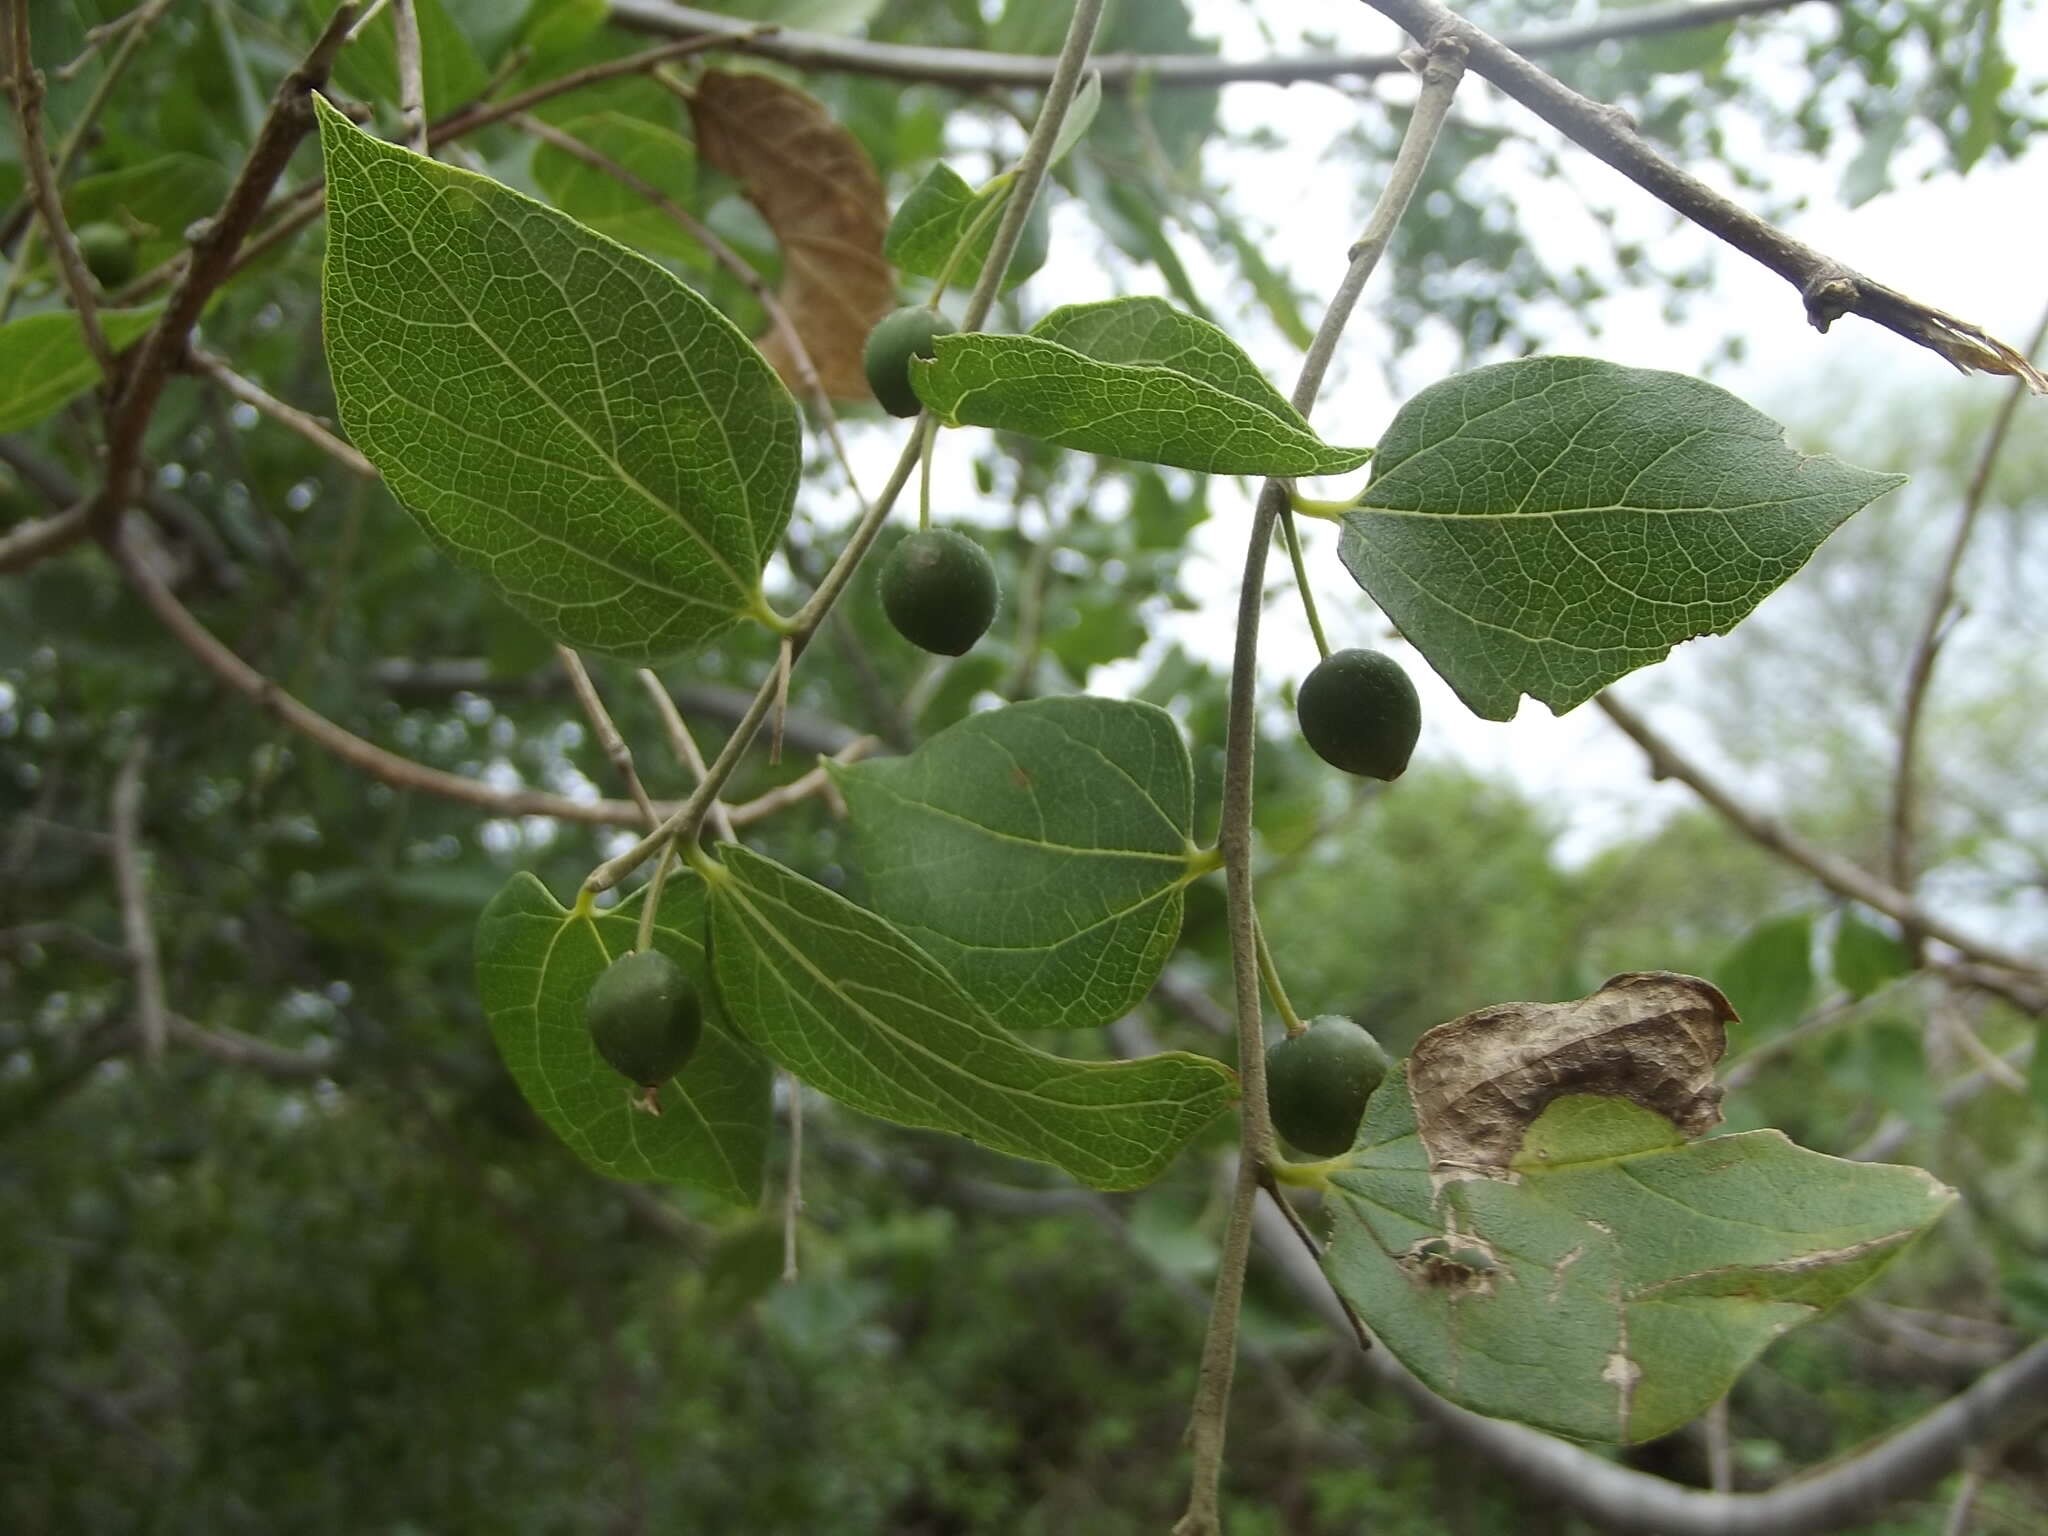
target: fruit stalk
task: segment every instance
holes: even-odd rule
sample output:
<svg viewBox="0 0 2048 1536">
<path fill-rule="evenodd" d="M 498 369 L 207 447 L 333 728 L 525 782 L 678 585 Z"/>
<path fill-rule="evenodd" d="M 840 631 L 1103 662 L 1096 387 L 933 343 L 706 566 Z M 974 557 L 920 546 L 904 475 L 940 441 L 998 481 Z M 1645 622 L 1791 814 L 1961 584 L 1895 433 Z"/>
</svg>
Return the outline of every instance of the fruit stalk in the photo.
<svg viewBox="0 0 2048 1536">
<path fill-rule="evenodd" d="M 1224 790 L 1219 841 L 1225 860 L 1242 1096 L 1240 1158 L 1188 1435 L 1194 1458 L 1189 1504 L 1173 1536 L 1216 1536 L 1220 1529 L 1219 1489 L 1226 1415 L 1253 1216 L 1263 1170 L 1271 1157 L 1273 1134 L 1266 1107 L 1251 859 L 1257 646 L 1266 561 L 1273 525 L 1289 493 L 1278 481 L 1267 481 L 1256 504 L 1241 585 L 1227 733 Z M 1431 45 L 1423 71 L 1424 84 L 1388 181 L 1360 239 L 1352 248 L 1348 267 L 1306 355 L 1291 401 L 1305 417 L 1312 407 L 1335 349 L 1359 296 L 1419 183 L 1463 71 L 1463 45 L 1440 42 Z"/>
</svg>

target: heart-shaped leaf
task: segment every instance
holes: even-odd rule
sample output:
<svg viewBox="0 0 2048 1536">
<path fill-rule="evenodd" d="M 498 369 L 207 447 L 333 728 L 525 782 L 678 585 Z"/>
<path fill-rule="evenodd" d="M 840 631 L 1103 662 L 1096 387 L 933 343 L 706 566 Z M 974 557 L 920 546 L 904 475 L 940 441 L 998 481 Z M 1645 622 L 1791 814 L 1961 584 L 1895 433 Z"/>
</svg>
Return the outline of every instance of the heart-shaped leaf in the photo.
<svg viewBox="0 0 2048 1536">
<path fill-rule="evenodd" d="M 652 943 L 684 970 L 705 998 L 705 1028 L 697 1050 L 681 1072 L 660 1088 L 658 1118 L 630 1105 L 632 1086 L 596 1054 L 583 1015 L 584 1000 L 597 977 L 614 958 L 634 948 L 642 890 L 607 911 L 580 914 L 562 908 L 532 874 L 518 873 L 494 898 L 479 919 L 476 960 L 479 993 L 498 1048 L 528 1102 L 583 1161 L 609 1177 L 682 1183 L 749 1206 L 759 1199 L 770 1118 L 771 1066 L 732 1032 L 717 1008 L 704 948 L 706 917 L 703 882 L 681 871 L 666 882 Z"/>
<path fill-rule="evenodd" d="M 1180 932 L 1184 886 L 1205 867 L 1191 842 L 1194 774 L 1179 728 L 1163 710 L 1137 702 L 1070 696 L 1030 701 L 974 714 L 930 738 L 910 755 L 831 769 L 848 807 L 867 903 L 937 959 L 996 1020 L 1011 1028 L 1093 1026 L 1122 1016 L 1151 990 Z"/>
<path fill-rule="evenodd" d="M 1714 385 L 1683 375 L 1570 356 L 1508 362 L 1460 374 L 1423 390 L 1400 409 L 1378 447 L 1371 482 L 1357 509 L 1346 514 L 1339 553 L 1352 575 L 1477 715 L 1511 719 L 1524 692 L 1562 714 L 1629 672 L 1660 660 L 1681 640 L 1726 632 L 1800 568 L 1839 523 L 1903 480 L 1788 448 L 1780 425 Z"/>
</svg>

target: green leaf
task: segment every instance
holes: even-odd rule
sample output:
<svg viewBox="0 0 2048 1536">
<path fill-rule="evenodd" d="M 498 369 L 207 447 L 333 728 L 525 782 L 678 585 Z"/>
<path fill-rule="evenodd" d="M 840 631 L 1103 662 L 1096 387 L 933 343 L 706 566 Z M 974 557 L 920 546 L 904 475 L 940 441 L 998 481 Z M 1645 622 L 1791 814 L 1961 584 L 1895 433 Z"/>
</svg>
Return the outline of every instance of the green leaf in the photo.
<svg viewBox="0 0 2048 1536">
<path fill-rule="evenodd" d="M 91 386 L 100 378 L 98 365 L 88 348 L 74 311 L 54 310 L 0 324 L 0 432 L 16 431 L 36 423 Z M 109 345 L 118 350 L 141 338 L 161 312 L 161 304 L 134 310 L 102 310 L 99 317 Z"/>
<path fill-rule="evenodd" d="M 1077 696 L 1029 701 L 975 714 L 928 739 L 912 755 L 829 769 L 846 801 L 867 903 L 935 958 L 996 1021 L 1011 1028 L 1096 1026 L 1122 1016 L 1151 990 L 1179 934 L 1192 853 L 1193 779 L 1190 758 L 1177 726 L 1165 711 L 1142 703 Z"/>
<path fill-rule="evenodd" d="M 193 154 L 170 153 L 139 164 L 79 179 L 64 195 L 65 214 L 74 229 L 93 221 L 110 221 L 138 227 L 145 244 L 174 242 L 182 246 L 187 225 L 218 207 L 228 186 L 228 172 L 218 163 Z"/>
<path fill-rule="evenodd" d="M 973 425 L 1017 432 L 1069 448 L 1214 473 L 1292 475 L 1336 473 L 1360 466 L 1372 450 L 1326 445 L 1223 331 L 1156 298 L 1139 297 L 1057 308 L 1027 335 L 967 334 L 939 338 L 934 361 L 912 360 L 911 377 L 918 394 L 948 425 Z"/>
<path fill-rule="evenodd" d="M 707 260 L 701 246 L 683 229 L 624 183 L 545 141 L 534 150 L 533 180 L 557 207 L 593 230 L 634 248 L 671 257 L 688 264 Z M 562 124 L 562 131 L 630 171 L 680 206 L 690 207 L 695 197 L 695 150 L 689 141 L 665 127 L 617 112 L 599 112 Z"/>
<path fill-rule="evenodd" d="M 1837 920 L 1832 952 L 1832 968 L 1835 981 L 1854 998 L 1864 998 L 1912 970 L 1911 958 L 1902 942 L 1887 931 L 1862 920 L 1852 909 L 1844 909 Z"/>
<path fill-rule="evenodd" d="M 1812 915 L 1801 913 L 1765 921 L 1752 929 L 1716 967 L 1712 976 L 1755 1039 L 1771 1036 L 1793 1027 L 1806 1012 L 1813 994 L 1815 979 L 1811 959 Z"/>
<path fill-rule="evenodd" d="M 1178 1052 L 1121 1062 L 1072 1061 L 1032 1049 L 1003 1031 L 934 960 L 883 919 L 744 847 L 727 844 L 712 899 L 713 954 L 718 984 L 730 1016 L 752 1041 L 805 1082 L 854 1108 L 902 1124 L 952 1132 L 1008 1154 L 1052 1163 L 1098 1189 L 1131 1189 L 1155 1177 L 1186 1142 L 1236 1096 L 1236 1076 L 1218 1061 Z"/>
<path fill-rule="evenodd" d="M 1664 1117 L 1623 1099 L 1580 1094 L 1555 1099 L 1529 1129 L 1511 1178 L 1432 1171 L 1404 1069 L 1371 1099 L 1355 1148 L 1330 1178 L 1335 1230 L 1325 1261 L 1334 1283 L 1396 1357 L 1435 1391 L 1466 1408 L 1590 1442 L 1639 1443 L 1669 1432 L 1707 1409 L 1777 1334 L 1820 1315 L 1870 1278 L 1941 1214 L 1954 1195 L 1918 1169 L 1850 1163 L 1803 1150 L 1773 1130 L 1684 1142 Z M 1495 1268 L 1447 1264 L 1445 1254 L 1482 1254 Z"/>
<path fill-rule="evenodd" d="M 1715 386 L 1686 376 L 1577 358 L 1537 358 L 1477 369 L 1427 388 L 1401 408 L 1379 446 L 1372 480 L 1359 508 L 1345 515 L 1340 555 L 1354 577 L 1478 716 L 1511 719 L 1524 692 L 1562 714 L 1634 669 L 1658 661 L 1685 638 L 1726 632 L 1797 570 L 1838 524 L 1903 479 L 1791 451 L 1776 423 Z"/>
<path fill-rule="evenodd" d="M 955 171 L 943 162 L 935 165 L 898 207 L 885 235 L 884 254 L 889 262 L 907 272 L 935 279 L 945 272 L 954 250 L 984 211 L 1006 196 L 1013 182 L 1008 173 L 975 190 Z M 948 281 L 960 287 L 971 287 L 978 278 L 1002 219 L 992 214 L 953 270 Z M 1034 240 L 1028 223 L 1003 279 L 1005 291 L 1026 279 L 1042 265 L 1048 250 L 1044 239 Z M 1031 218 L 1041 222 L 1045 215 L 1043 198 Z"/>
<path fill-rule="evenodd" d="M 1094 121 L 1102 103 L 1102 87 L 1100 73 L 1090 73 L 1083 81 L 1074 96 L 1051 149 L 1047 169 L 1057 165 L 1083 138 Z"/>
<path fill-rule="evenodd" d="M 2048 1020 L 2036 1025 L 2034 1048 L 2028 1076 L 2029 1094 L 2038 1114 L 2048 1119 Z"/>
<path fill-rule="evenodd" d="M 697 983 L 706 1005 L 704 1034 L 684 1071 L 660 1087 L 661 1115 L 653 1117 L 629 1104 L 631 1086 L 596 1054 L 582 1016 L 589 988 L 612 959 L 634 948 L 642 889 L 607 911 L 579 915 L 561 907 L 529 872 L 515 875 L 484 910 L 478 926 L 476 956 L 478 990 L 500 1053 L 530 1105 L 585 1163 L 612 1178 L 674 1182 L 750 1206 L 759 1199 L 771 1114 L 772 1067 L 733 1033 L 718 1007 L 704 950 L 706 918 L 703 881 L 679 870 L 667 881 L 653 933 L 653 943 Z"/>
<path fill-rule="evenodd" d="M 800 474 L 800 433 L 794 403 L 765 360 L 732 323 L 664 269 L 492 180 L 434 162 L 369 136 L 316 96 L 328 175 L 329 232 L 325 284 L 326 345 L 341 417 L 353 438 L 442 549 L 491 578 L 512 604 L 561 643 L 642 663 L 698 646 L 745 616 L 764 616 L 759 574 L 788 520 Z"/>
</svg>

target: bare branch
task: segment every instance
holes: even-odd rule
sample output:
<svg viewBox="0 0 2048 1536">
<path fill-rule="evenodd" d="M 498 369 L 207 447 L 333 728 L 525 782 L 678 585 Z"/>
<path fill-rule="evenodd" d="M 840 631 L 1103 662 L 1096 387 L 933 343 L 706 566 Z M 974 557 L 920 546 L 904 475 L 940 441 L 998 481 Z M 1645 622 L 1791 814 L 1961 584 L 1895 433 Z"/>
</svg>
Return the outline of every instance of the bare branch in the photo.
<svg viewBox="0 0 2048 1536">
<path fill-rule="evenodd" d="M 56 945 L 69 948 L 89 959 L 112 969 L 125 970 L 132 968 L 130 952 L 121 946 L 111 944 L 75 924 L 57 921 L 41 921 L 0 929 L 0 952 L 17 951 L 31 947 Z"/>
<path fill-rule="evenodd" d="M 598 738 L 601 748 L 649 827 L 657 825 L 660 819 L 637 773 L 630 748 L 606 708 L 581 658 L 574 649 L 558 643 L 555 648 L 581 707 Z"/>
<path fill-rule="evenodd" d="M 402 143 L 424 156 L 428 151 L 422 45 L 414 0 L 390 0 L 389 6 L 393 23 Z"/>
<path fill-rule="evenodd" d="M 1979 371 L 2018 377 L 2035 393 L 2048 393 L 2048 381 L 2018 351 L 1970 323 L 1934 309 L 1861 275 L 1770 225 L 1660 155 L 1636 130 L 1628 114 L 1584 97 L 1531 63 L 1512 47 L 1482 31 L 1433 0 L 1364 0 L 1370 7 L 1400 24 L 1418 40 L 1455 35 L 1467 46 L 1472 70 L 1676 211 L 1793 284 L 1800 294 L 1810 323 L 1823 332 L 1844 314 L 1857 314 L 1941 355 L 1961 372 Z"/>
<path fill-rule="evenodd" d="M 50 517 L 26 520 L 0 534 L 0 573 L 23 569 L 84 539 L 91 531 L 90 504 L 81 503 Z"/>
<path fill-rule="evenodd" d="M 729 807 L 729 813 L 734 826 L 747 826 L 810 798 L 833 796 L 833 786 L 828 769 L 821 764 L 798 778 L 766 792 L 752 800 Z M 841 765 L 860 761 L 880 745 L 878 738 L 863 737 L 850 744 L 830 760 Z"/>
<path fill-rule="evenodd" d="M 1896 889 L 1910 896 L 1915 886 L 1915 815 L 1918 739 L 1925 701 L 1940 648 L 1948 632 L 1958 572 L 1973 535 L 1993 471 L 2026 388 L 2017 378 L 1994 416 L 1968 482 L 1951 541 L 1936 580 L 1908 668 L 1898 730 L 1892 791 L 1888 872 Z M 2029 357 L 2039 352 L 2048 334 L 2048 311 L 2044 314 L 2028 347 Z M 1920 930 L 1908 924 L 1904 934 L 1909 950 L 1917 956 L 1921 943 Z"/>
<path fill-rule="evenodd" d="M 931 83 L 969 91 L 993 87 L 1044 87 L 1053 77 L 1055 61 L 1050 57 L 883 43 L 785 28 L 771 36 L 731 46 L 807 70 L 842 72 Z M 1258 60 L 1233 60 L 1193 54 L 1148 55 L 1096 54 L 1089 63 L 1108 85 L 1130 85 L 1142 79 L 1161 88 L 1208 88 L 1237 83 L 1356 83 L 1407 71 L 1399 55 L 1318 53 Z M 1621 14 L 1594 22 L 1515 37 L 1509 46 L 1529 56 L 1582 51 L 1608 41 L 1673 33 L 1793 8 L 1805 0 L 1721 0 Z M 611 0 L 610 19 L 624 29 L 660 35 L 691 36 L 730 27 L 732 18 L 659 0 Z"/>
<path fill-rule="evenodd" d="M 1968 958 L 2037 978 L 2044 974 L 2042 963 L 1973 938 L 1915 904 L 1908 896 L 1844 858 L 1809 843 L 1774 820 L 1742 806 L 1729 791 L 1688 758 L 1609 690 L 1596 696 L 1595 703 L 1644 750 L 1654 776 L 1675 778 L 1689 786 L 1705 803 L 1752 841 L 1812 875 L 1826 887 L 1941 941 Z"/>
<path fill-rule="evenodd" d="M 356 0 L 343 0 L 300 65 L 283 78 L 255 141 L 219 211 L 199 226 L 162 314 L 139 345 L 109 417 L 106 478 L 93 506 L 96 527 L 112 530 L 120 511 L 135 495 L 145 431 L 168 378 L 183 355 L 189 333 L 211 295 L 230 272 L 236 254 L 299 143 L 314 123 L 309 93 L 323 83 L 360 7 Z"/>
<path fill-rule="evenodd" d="M 281 1048 L 239 1031 L 223 1028 L 207 1028 L 173 1013 L 167 1019 L 169 1038 L 179 1045 L 194 1049 L 224 1064 L 256 1072 L 261 1075 L 283 1081 L 305 1081 L 335 1076 L 336 1066 L 327 1056 Z"/>
<path fill-rule="evenodd" d="M 312 415 L 275 398 L 251 380 L 236 372 L 223 358 L 195 346 L 188 353 L 191 364 L 223 387 L 231 396 L 287 427 L 356 475 L 369 479 L 379 478 L 379 471 L 368 459 Z"/>
<path fill-rule="evenodd" d="M 45 91 L 44 77 L 32 62 L 29 25 L 29 0 L 8 0 L 12 92 L 19 138 L 19 151 L 34 207 L 50 237 L 51 247 L 89 349 L 108 381 L 116 376 L 117 363 L 99 320 L 95 285 L 65 220 L 57 174 L 45 144 L 41 112 Z"/>
<path fill-rule="evenodd" d="M 117 775 L 110 806 L 111 860 L 118 892 L 124 938 L 137 993 L 136 1029 L 145 1059 L 160 1059 L 168 1032 L 166 1000 L 157 944 L 141 862 L 139 822 L 143 787 L 142 770 L 150 749 L 147 737 L 137 738 L 125 755 Z"/>
</svg>

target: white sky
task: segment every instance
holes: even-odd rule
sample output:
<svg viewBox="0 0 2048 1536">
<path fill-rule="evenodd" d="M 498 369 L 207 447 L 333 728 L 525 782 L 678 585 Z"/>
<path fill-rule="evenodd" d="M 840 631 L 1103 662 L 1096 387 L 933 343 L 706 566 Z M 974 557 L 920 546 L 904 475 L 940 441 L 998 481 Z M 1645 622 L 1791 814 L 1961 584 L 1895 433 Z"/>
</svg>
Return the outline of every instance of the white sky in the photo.
<svg viewBox="0 0 2048 1536">
<path fill-rule="evenodd" d="M 2030 334 L 2048 290 L 2043 234 L 2048 234 L 2048 160 L 2038 148 L 2018 163 L 1901 187 L 1850 211 L 1835 194 L 1848 144 L 1825 167 L 1791 159 L 1733 121 L 1731 142 L 1747 142 L 1778 188 L 1811 193 L 1811 207 L 1787 225 L 1797 237 L 1872 277 L 2019 343 Z M 1714 371 L 1715 382 L 1793 424 L 1793 445 L 1813 452 L 1824 445 L 1800 438 L 1817 390 L 1844 379 L 1884 389 L 1944 388 L 1957 376 L 1935 355 L 1853 317 L 1823 336 L 1808 327 L 1791 286 L 1731 252 L 1720 257 L 1712 299 L 1695 298 L 1690 320 L 1674 329 L 1660 316 L 1663 294 L 1651 288 L 1606 302 L 1604 335 L 1596 339 L 1553 328 L 1549 351 L 1589 353 L 1615 362 L 1699 372 L 1729 333 L 1746 339 L 1746 360 Z M 1418 760 L 1453 757 L 1516 782 L 1567 815 L 1567 857 L 1646 829 L 1691 799 L 1684 787 L 1648 781 L 1639 751 L 1588 705 L 1561 719 L 1529 700 L 1512 723 L 1477 721 L 1414 652 L 1400 650 L 1423 696 L 1425 727 Z M 1311 322 L 1340 273 L 1355 230 L 1352 187 L 1331 187 L 1343 164 L 1324 152 L 1371 103 L 1321 87 L 1237 85 L 1223 93 L 1228 123 L 1277 129 L 1289 142 L 1286 154 L 1246 154 L 1240 168 L 1212 150 L 1207 167 L 1246 216 L 1285 232 L 1268 255 L 1316 296 Z M 1164 614 L 1144 657 L 1093 674 L 1091 690 L 1117 694 L 1139 685 L 1171 642 L 1227 667 L 1244 528 L 1255 483 L 1217 481 L 1186 578 L 1188 591 L 1215 595 L 1200 614 Z M 1576 187 L 1614 200 L 1626 231 L 1642 233 L 1670 266 L 1717 245 L 1692 226 L 1664 235 L 1667 213 L 1609 168 L 1569 149 L 1574 184 L 1533 185 L 1517 208 L 1547 253 L 1599 255 Z M 1378 365 L 1385 351 L 1369 287 L 1314 416 L 1328 441 L 1375 442 L 1396 405 Z M 1310 569 L 1332 646 L 1386 643 L 1386 625 L 1335 560 L 1335 528 L 1305 521 Z M 1042 303 L 1110 296 L 1085 211 L 1057 208 L 1053 260 L 1024 293 Z M 1685 681 L 1717 639 L 1682 645 L 1668 661 L 1617 686 L 1624 696 L 1655 699 L 1657 723 L 1710 758 L 1710 742 L 1686 730 Z M 1268 698 L 1315 663 L 1314 643 L 1292 595 L 1266 608 L 1260 669 Z M 1311 24 L 1345 51 L 1388 51 L 1406 39 L 1363 4 L 1316 7 Z M 1203 31 L 1221 38 L 1226 57 L 1257 57 L 1274 50 L 1237 0 L 1195 0 Z M 1258 312 L 1224 323 L 1282 389 L 1290 387 L 1300 355 Z M 1473 78 L 1460 94 L 1460 111 L 1511 120 L 1533 137 L 1554 138 L 1544 126 Z M 946 454 L 942 437 L 933 492 L 943 506 L 974 503 L 967 453 Z M 1457 368 L 1455 352 L 1426 343 L 1402 361 L 1403 385 L 1410 392 Z M 2010 45 L 2023 66 L 2048 56 L 2048 15 L 2033 7 L 2012 26 Z M 1223 274 L 1184 236 L 1176 246 L 1204 293 L 1224 293 Z M 895 434 L 864 454 L 877 481 L 894 457 Z M 1363 477 L 1310 490 L 1331 496 L 1356 487 Z M 1413 93 L 1407 81 L 1380 84 L 1381 96 Z M 1797 11 L 1768 21 L 1805 30 Z M 1269 572 L 1277 579 L 1286 561 L 1277 548 Z M 1980 377 L 1977 387 L 1996 391 L 2004 382 Z M 1163 292 L 1154 272 L 1138 279 Z M 1788 67 L 1787 90 L 1803 78 Z"/>
</svg>

